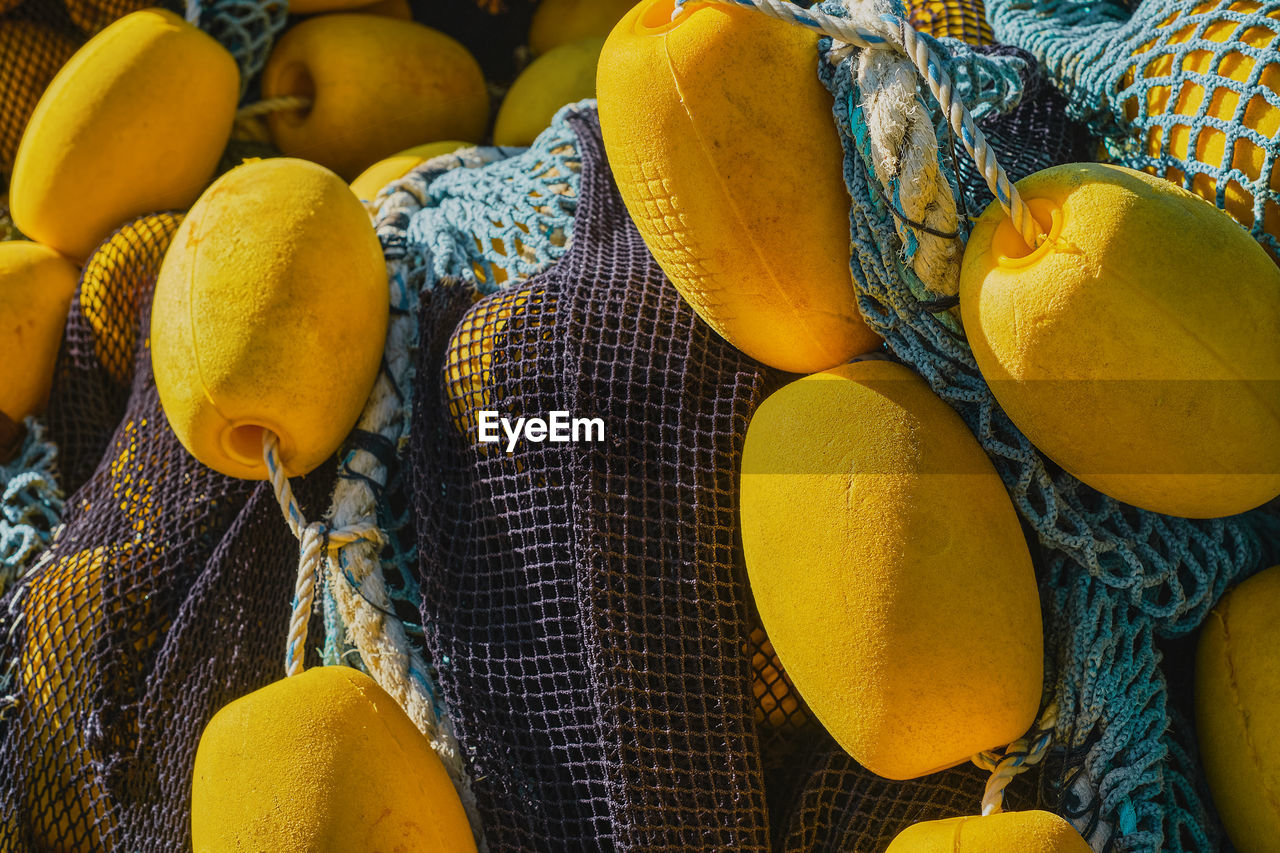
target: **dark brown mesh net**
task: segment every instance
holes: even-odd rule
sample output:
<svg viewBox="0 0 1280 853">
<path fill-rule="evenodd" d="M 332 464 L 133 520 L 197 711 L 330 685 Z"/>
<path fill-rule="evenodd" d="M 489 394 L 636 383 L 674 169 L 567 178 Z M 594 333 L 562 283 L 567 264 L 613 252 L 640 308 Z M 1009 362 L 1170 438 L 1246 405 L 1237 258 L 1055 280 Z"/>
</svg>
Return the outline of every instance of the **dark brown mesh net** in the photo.
<svg viewBox="0 0 1280 853">
<path fill-rule="evenodd" d="M 169 5 L 157 0 L 64 0 L 70 18 L 85 34 L 91 36 L 117 19 L 132 12 L 151 7 Z"/>
<path fill-rule="evenodd" d="M 79 37 L 68 27 L 60 27 L 46 15 L 44 20 L 27 18 L 24 10 L 0 18 L 0 191 L 7 185 L 17 149 L 28 120 L 46 86 L 79 45 Z"/>
<path fill-rule="evenodd" d="M 976 812 L 986 774 L 971 766 L 910 783 L 884 781 L 857 767 L 808 716 L 753 618 L 736 528 L 738 466 L 750 414 L 768 392 L 791 377 L 759 366 L 709 331 L 665 279 L 629 220 L 608 171 L 592 113 L 569 119 L 580 139 L 583 170 L 572 248 L 550 271 L 475 303 L 471 288 L 449 282 L 424 293 L 411 451 L 422 576 L 423 620 L 445 700 L 467 754 L 487 840 L 492 850 L 882 850 L 888 839 L 914 821 Z M 478 439 L 485 409 L 512 420 L 563 412 L 604 423 L 602 442 L 484 443 Z M 1028 803 L 1029 779 L 1011 793 L 1012 805 Z"/>
<path fill-rule="evenodd" d="M 62 529 L 45 560 L 0 600 L 0 660 L 17 661 L 16 670 L 0 692 L 17 700 L 0 715 L 0 848 L 5 853 L 188 850 L 191 768 L 200 733 L 213 713 L 228 702 L 283 676 L 283 653 L 298 550 L 268 485 L 227 479 L 202 466 L 179 445 L 158 404 L 147 344 L 150 295 L 160 257 L 178 219 L 162 214 L 133 221 L 107 240 L 90 261 L 71 311 L 47 419 L 58 448 L 62 486 L 70 495 Z M 311 513 L 320 508 L 331 486 L 333 465 L 323 465 L 317 475 L 297 482 L 299 497 Z"/>
</svg>

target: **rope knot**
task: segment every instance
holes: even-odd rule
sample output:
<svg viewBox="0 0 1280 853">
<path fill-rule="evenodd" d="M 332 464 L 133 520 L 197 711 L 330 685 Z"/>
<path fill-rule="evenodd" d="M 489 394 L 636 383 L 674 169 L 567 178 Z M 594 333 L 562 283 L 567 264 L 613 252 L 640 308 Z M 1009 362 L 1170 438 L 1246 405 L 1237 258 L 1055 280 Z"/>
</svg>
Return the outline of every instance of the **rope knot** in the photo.
<svg viewBox="0 0 1280 853">
<path fill-rule="evenodd" d="M 269 478 L 287 524 L 301 546 L 286 649 L 285 674 L 292 676 L 302 672 L 309 622 L 315 599 L 315 588 L 325 561 L 343 549 L 360 542 L 366 542 L 380 549 L 386 542 L 385 536 L 375 523 L 362 523 L 334 529 L 323 522 L 307 522 L 293 492 L 288 475 L 279 455 L 279 439 L 272 431 L 263 430 L 263 455 Z"/>
</svg>

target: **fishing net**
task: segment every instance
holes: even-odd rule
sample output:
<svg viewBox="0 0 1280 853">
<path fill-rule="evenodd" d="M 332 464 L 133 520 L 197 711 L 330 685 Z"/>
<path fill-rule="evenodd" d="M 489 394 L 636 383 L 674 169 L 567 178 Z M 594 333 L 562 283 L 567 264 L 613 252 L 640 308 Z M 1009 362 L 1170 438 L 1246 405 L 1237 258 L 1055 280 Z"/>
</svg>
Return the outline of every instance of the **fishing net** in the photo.
<svg viewBox="0 0 1280 853">
<path fill-rule="evenodd" d="M 0 601 L 0 659 L 7 663 L 0 689 L 0 849 L 8 851 L 170 851 L 189 847 L 190 772 L 199 734 L 218 707 L 278 678 L 298 550 L 268 485 L 229 480 L 196 463 L 170 431 L 156 395 L 146 343 L 151 287 L 177 217 L 161 215 L 132 222 L 107 240 L 90 260 L 72 305 L 44 432 L 30 430 L 26 453 L 41 455 L 40 441 L 51 439 L 57 448 L 56 473 L 67 498 L 55 543 Z M 318 504 L 333 486 L 333 465 L 296 484 L 305 504 Z M 30 512 L 21 522 L 43 543 L 60 506 L 46 493 L 41 501 L 45 516 Z M 53 469 L 53 459 L 18 457 L 26 475 Z M 20 497 L 23 486 L 10 477 L 6 487 Z M 133 357 L 122 373 L 124 353 Z"/>
<path fill-rule="evenodd" d="M 1280 257 L 1280 78 L 1280 64 L 1274 40 L 1280 29 L 1280 2 L 1244 0 L 1144 0 L 1131 6 L 1120 2 L 1085 3 L 1074 0 L 1046 0 L 1030 5 L 1009 0 L 993 0 L 988 7 L 997 39 L 1028 49 L 1040 59 L 1053 80 L 1067 95 L 1073 115 L 1092 124 L 1115 162 L 1166 177 L 1230 213 L 1275 257 Z"/>
<path fill-rule="evenodd" d="M 41 95 L 58 70 L 80 45 L 80 38 L 68 24 L 49 20 L 53 15 L 36 16 L 25 8 L 8 15 L 0 15 L 0 194 L 6 187 L 23 131 Z"/>
<path fill-rule="evenodd" d="M 275 39 L 284 31 L 287 21 L 287 0 L 188 0 L 187 18 L 219 41 L 235 58 L 240 70 L 242 96 L 256 88 L 256 78 L 265 66 Z"/>
<path fill-rule="evenodd" d="M 436 159 L 388 186 L 372 204 L 392 280 L 392 325 L 381 421 L 367 414 L 336 459 L 294 485 L 308 519 L 325 517 L 347 488 L 364 489 L 389 543 L 381 552 L 336 562 L 323 579 L 308 659 L 368 668 L 407 707 L 427 706 L 462 759 L 461 786 L 490 850 L 880 850 L 908 823 L 976 812 L 990 770 L 968 765 L 909 782 L 887 782 L 856 766 L 812 720 L 752 612 L 736 530 L 738 462 L 753 407 L 789 377 L 746 359 L 701 323 L 662 275 L 628 218 L 610 177 L 591 105 L 566 109 L 530 150 L 476 149 Z M 200 466 L 177 443 L 158 405 L 146 341 L 151 286 L 178 215 L 165 213 L 126 224 L 91 258 L 73 304 L 44 432 L 34 422 L 5 478 L 45 470 L 55 477 L 14 505 L 47 509 L 5 523 L 18 533 L 22 577 L 0 598 L 0 768 L 0 851 L 188 849 L 191 767 L 200 732 L 217 708 L 280 677 L 299 548 L 268 485 L 229 480 Z M 1099 850 L 1210 850 L 1218 835 L 1198 788 L 1193 743 L 1160 668 L 1161 653 L 1185 661 L 1183 641 L 1228 584 L 1260 566 L 1265 525 L 1259 516 L 1194 523 L 1124 508 L 1049 467 L 995 406 L 962 339 L 927 302 L 933 295 L 914 270 L 926 241 L 888 201 L 904 194 L 876 177 L 852 53 L 818 67 L 834 96 L 852 205 L 853 265 L 863 312 L 889 346 L 962 414 L 994 461 L 1033 536 L 1045 618 L 1053 739 L 1037 767 L 1017 777 L 1003 796 L 1007 808 L 1047 807 L 1069 817 Z M 1079 152 L 1078 128 L 1056 121 L 1051 87 L 1035 88 L 1035 64 L 1016 50 L 974 54 L 950 41 L 936 44 L 1003 161 L 1031 172 Z M 604 442 L 480 442 L 482 411 L 513 418 L 562 412 L 603 423 Z M 976 210 L 984 199 L 938 123 L 937 173 L 953 197 Z M 398 630 L 396 671 L 368 651 Z M 68 495 L 57 540 L 31 568 L 58 515 L 57 486 Z"/>
<path fill-rule="evenodd" d="M 901 238 L 906 227 L 883 200 L 898 195 L 896 179 L 879 188 L 865 110 L 854 79 L 856 52 L 837 65 L 822 63 L 821 75 L 835 96 L 837 121 L 846 149 L 845 180 L 852 196 L 853 268 L 864 316 L 895 356 L 913 368 L 964 418 L 992 460 L 1044 552 L 1041 588 L 1045 617 L 1049 689 L 1047 699 L 1057 718 L 1049 751 L 1068 775 L 1052 786 L 1069 795 L 1052 807 L 1070 817 L 1100 850 L 1208 850 L 1219 836 L 1196 781 L 1194 757 L 1184 727 L 1173 724 L 1156 639 L 1182 637 L 1195 629 L 1227 587 L 1263 566 L 1264 545 L 1277 542 L 1274 519 L 1260 513 L 1209 521 L 1178 519 L 1136 510 L 1097 493 L 1045 462 L 1002 412 L 984 384 L 967 344 L 927 301 L 938 293 L 922 283 L 916 258 L 919 242 Z M 832 15 L 846 14 L 838 3 L 823 5 Z M 1079 45 L 1092 42 L 1077 34 Z"/>
<path fill-rule="evenodd" d="M 906 824 L 974 812 L 987 773 L 970 765 L 910 783 L 887 782 L 856 766 L 810 718 L 752 612 L 736 530 L 738 464 L 751 412 L 769 391 L 792 378 L 747 359 L 701 323 L 662 275 L 628 218 L 607 169 L 593 111 L 584 107 L 563 114 L 577 157 L 559 197 L 564 207 L 533 230 L 571 235 L 554 266 L 526 278 L 508 277 L 497 290 L 474 251 L 505 264 L 508 243 L 489 239 L 510 225 L 447 208 L 460 202 L 453 193 L 484 178 L 458 171 L 425 183 L 412 175 L 385 191 L 391 200 L 412 196 L 427 202 L 383 237 L 400 234 L 425 257 L 410 447 L 425 635 L 444 706 L 459 735 L 487 843 L 495 850 L 624 849 L 669 850 L 881 850 Z M 479 440 L 485 410 L 513 418 L 562 412 L 603 421 L 604 443 L 521 442 L 514 448 Z M 1034 803 L 1040 797 L 1029 774 L 1007 794 L 1012 804 Z"/>
<path fill-rule="evenodd" d="M 986 19 L 984 6 L 982 0 L 914 0 L 907 3 L 907 13 L 910 24 L 919 31 L 937 38 L 952 38 L 976 46 L 986 46 L 996 44 L 991 29 Z"/>
</svg>

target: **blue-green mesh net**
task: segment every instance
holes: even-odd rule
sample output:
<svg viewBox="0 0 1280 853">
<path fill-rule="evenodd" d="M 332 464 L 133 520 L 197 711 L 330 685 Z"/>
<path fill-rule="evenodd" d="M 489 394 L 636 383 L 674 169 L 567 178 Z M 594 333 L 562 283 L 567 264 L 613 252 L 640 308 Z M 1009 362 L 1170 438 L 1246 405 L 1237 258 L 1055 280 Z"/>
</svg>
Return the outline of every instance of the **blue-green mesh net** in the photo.
<svg viewBox="0 0 1280 853">
<path fill-rule="evenodd" d="M 1082 0 L 988 0 L 987 11 L 998 40 L 1032 51 L 1068 97 L 1071 110 L 1104 138 L 1108 154 L 1115 162 L 1168 177 L 1231 213 L 1275 256 L 1280 256 L 1280 192 L 1272 182 L 1280 156 L 1280 60 L 1274 40 L 1280 31 L 1279 0 L 1144 0 L 1131 11 L 1125 3 Z"/>
<path fill-rule="evenodd" d="M 265 65 L 275 40 L 284 30 L 287 17 L 287 3 L 282 0 L 187 0 L 187 19 L 218 40 L 233 56 L 240 68 L 242 95 L 249 89 L 251 83 Z"/>
<path fill-rule="evenodd" d="M 50 543 L 61 516 L 63 501 L 57 482 L 56 465 L 56 448 L 44 439 L 42 427 L 36 419 L 28 419 L 26 423 L 27 433 L 15 457 L 8 462 L 0 465 L 0 596 L 20 576 L 33 565 Z"/>
<path fill-rule="evenodd" d="M 852 198 L 853 269 L 863 314 L 895 356 L 916 370 L 965 420 L 994 463 L 1023 519 L 1033 528 L 1049 568 L 1042 575 L 1049 696 L 1060 708 L 1055 748 L 1084 757 L 1071 781 L 1073 808 L 1066 811 L 1098 847 L 1126 850 L 1201 851 L 1211 849 L 1215 830 L 1196 788 L 1184 730 L 1172 726 L 1156 640 L 1181 636 L 1195 629 L 1227 587 L 1262 566 L 1264 529 L 1274 538 L 1274 520 L 1259 513 L 1205 522 L 1162 516 L 1120 504 L 1050 466 L 1000 409 L 983 380 L 965 340 L 920 300 L 926 291 L 908 265 L 914 248 L 899 241 L 885 198 L 897 189 L 877 187 L 869 162 L 871 153 L 849 58 L 837 66 L 823 62 L 820 75 L 835 97 L 835 116 L 846 152 L 845 179 Z M 1086 51 L 1091 39 L 1075 31 L 1060 53 L 1047 56 L 1060 72 L 1070 64 L 1061 53 Z M 973 105 L 975 95 L 963 81 L 956 87 L 961 99 Z M 1106 17 L 1093 3 L 1081 16 Z M 823 10 L 840 15 L 839 3 L 826 3 Z M 1008 35 L 997 14 L 997 36 Z"/>
</svg>

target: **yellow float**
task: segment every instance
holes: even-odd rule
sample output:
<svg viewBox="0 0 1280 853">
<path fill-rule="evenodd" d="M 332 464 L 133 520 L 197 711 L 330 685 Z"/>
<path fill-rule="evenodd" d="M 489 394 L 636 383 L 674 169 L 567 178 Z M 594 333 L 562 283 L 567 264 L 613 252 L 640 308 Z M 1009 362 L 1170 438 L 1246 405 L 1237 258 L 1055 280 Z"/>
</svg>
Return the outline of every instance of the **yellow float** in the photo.
<svg viewBox="0 0 1280 853">
<path fill-rule="evenodd" d="M 20 232 L 80 261 L 119 225 L 145 213 L 190 207 L 211 178 L 230 135 L 239 93 L 239 73 L 234 59 L 220 44 L 173 13 L 150 8 L 121 18 L 94 37 L 60 70 L 35 108 L 17 153 L 10 190 L 11 215 Z"/>
<path fill-rule="evenodd" d="M 498 112 L 493 136 L 495 146 L 528 146 L 546 128 L 562 106 L 596 96 L 596 70 L 604 40 L 600 37 L 591 37 L 555 47 L 532 62 L 517 78 L 509 90 Z"/>
<path fill-rule="evenodd" d="M 606 37 L 617 23 L 635 4 L 635 0 L 542 0 L 534 11 L 528 39 L 529 52 L 535 56 L 543 54 L 558 46 L 589 37 Z"/>
<path fill-rule="evenodd" d="M 959 416 L 905 366 L 885 361 L 860 361 L 795 381 L 771 395 L 755 412 L 748 429 L 742 460 L 740 521 L 743 547 L 752 593 L 767 634 L 792 683 L 818 720 L 850 755 L 871 771 L 890 780 L 915 778 L 950 767 L 1023 736 L 1034 722 L 1042 691 L 1042 633 L 1039 598 L 1031 560 L 1015 510 L 995 469 Z"/>
<path fill-rule="evenodd" d="M 17 422 L 44 409 L 53 379 L 55 363 L 66 322 L 69 306 L 79 278 L 79 268 L 52 249 L 27 241 L 0 241 L 0 342 L 0 365 L 5 379 L 0 385 L 0 413 Z"/>
<path fill-rule="evenodd" d="M 375 163 L 360 174 L 350 185 L 353 192 L 362 200 L 372 200 L 388 184 L 403 177 L 418 166 L 435 157 L 451 153 L 461 148 L 468 147 L 471 143 L 449 140 L 412 147 Z"/>
<path fill-rule="evenodd" d="M 151 324 L 151 351 L 157 389 L 168 420 L 182 444 L 202 463 L 229 476 L 264 480 L 263 432 L 269 430 L 279 438 L 283 464 L 289 475 L 305 475 L 335 451 L 354 426 L 368 398 L 379 369 L 388 322 L 389 293 L 382 249 L 364 208 L 338 176 L 316 164 L 288 157 L 245 164 L 224 175 L 198 200 L 176 232 L 157 278 Z"/>
<path fill-rule="evenodd" d="M 1057 815 L 1040 810 L 1009 812 L 984 816 L 962 817 L 918 823 L 901 832 L 887 848 L 886 853 L 1014 853 L 1092 853 L 1092 849 L 1069 823 Z"/>
<path fill-rule="evenodd" d="M 1223 212 L 1167 181 L 1121 167 L 1097 164 L 1071 164 L 1044 170 L 1018 182 L 1019 191 L 1049 235 L 1034 252 L 1028 248 L 998 205 L 989 206 L 974 228 L 965 252 L 960 282 L 960 310 L 977 365 L 1001 407 L 1039 450 L 1083 482 L 1121 501 L 1158 513 L 1199 518 L 1226 516 L 1252 509 L 1280 494 L 1280 271 L 1256 242 Z"/>
<path fill-rule="evenodd" d="M 1225 595 L 1201 629 L 1196 667 L 1195 700 L 1198 745 L 1215 805 L 1234 847 L 1241 853 L 1270 853 L 1280 838 L 1280 804 L 1274 793 L 1280 789 L 1280 633 L 1277 629 L 1277 615 L 1280 611 L 1280 567 L 1273 567 L 1241 583 Z"/>
<path fill-rule="evenodd" d="M 318 667 L 272 684 L 235 701 L 218 712 L 205 728 L 196 754 L 192 790 L 192 838 L 194 853 L 223 853 L 234 850 L 270 850 L 276 853 L 346 853 L 363 850 L 408 853 L 474 853 L 476 848 L 467 818 L 446 770 L 429 743 L 394 700 L 368 676 L 352 668 Z"/>
<path fill-rule="evenodd" d="M 410 147 L 427 142 L 456 139 L 477 142 L 484 136 L 489 116 L 489 98 L 483 74 L 471 54 L 454 39 L 420 24 L 375 15 L 333 14 L 308 19 L 288 30 L 275 46 L 262 76 L 263 97 L 299 96 L 311 100 L 306 109 L 275 111 L 268 118 L 272 139 L 285 154 L 318 162 L 350 181 L 375 162 Z"/>
<path fill-rule="evenodd" d="M 832 99 L 817 78 L 817 35 L 747 9 L 722 5 L 690 6 L 672 23 L 673 0 L 644 0 L 628 13 L 609 36 L 601 56 L 597 80 L 599 116 L 605 147 L 621 195 L 643 239 L 670 280 L 706 324 L 747 355 L 781 370 L 809 373 L 835 366 L 880 344 L 859 314 L 850 268 L 849 198 L 843 183 L 843 154 L 832 119 Z"/>
</svg>

